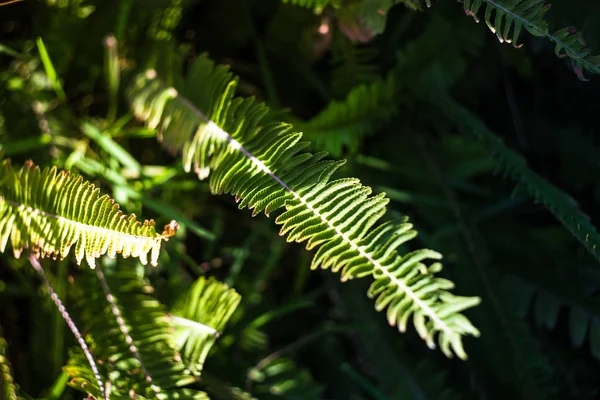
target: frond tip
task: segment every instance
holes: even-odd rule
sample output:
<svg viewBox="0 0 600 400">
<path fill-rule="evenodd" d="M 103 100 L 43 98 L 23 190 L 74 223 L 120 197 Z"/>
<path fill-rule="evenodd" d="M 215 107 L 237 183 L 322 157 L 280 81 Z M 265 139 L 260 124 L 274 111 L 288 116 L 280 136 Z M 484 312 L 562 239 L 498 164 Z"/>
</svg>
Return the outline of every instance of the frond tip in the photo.
<svg viewBox="0 0 600 400">
<path fill-rule="evenodd" d="M 134 214 L 126 215 L 121 211 L 115 201 L 107 195 L 101 195 L 100 190 L 80 176 L 64 171 L 59 171 L 54 167 L 41 170 L 29 160 L 18 172 L 12 168 L 10 161 L 6 159 L 0 163 L 0 252 L 4 252 L 10 238 L 15 257 L 19 258 L 24 249 L 29 249 L 32 253 L 42 257 L 66 257 L 74 244 L 78 265 L 85 258 L 90 267 L 95 268 L 95 259 L 105 254 L 115 258 L 117 252 L 125 257 L 134 256 L 144 264 L 148 263 L 148 253 L 151 253 L 151 264 L 156 267 L 162 240 L 167 240 L 174 235 L 178 227 L 175 221 L 168 224 L 162 234 L 156 233 L 154 220 L 138 221 Z"/>
</svg>

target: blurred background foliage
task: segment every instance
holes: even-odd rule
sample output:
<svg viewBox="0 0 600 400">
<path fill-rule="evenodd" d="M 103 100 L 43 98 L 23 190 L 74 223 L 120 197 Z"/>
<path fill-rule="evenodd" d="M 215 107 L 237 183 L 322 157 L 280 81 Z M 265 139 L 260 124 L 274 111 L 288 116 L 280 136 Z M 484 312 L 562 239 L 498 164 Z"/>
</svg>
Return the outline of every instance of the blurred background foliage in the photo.
<svg viewBox="0 0 600 400">
<path fill-rule="evenodd" d="M 434 2 L 428 10 L 420 0 L 355 2 L 347 7 L 330 1 L 226 0 L 28 0 L 0 6 L 0 147 L 16 164 L 27 159 L 79 172 L 113 196 L 126 211 L 165 223 L 175 218 L 183 227 L 162 253 L 159 268 L 146 270 L 158 298 L 168 306 L 200 275 L 216 277 L 242 294 L 242 303 L 205 364 L 201 387 L 214 399 L 595 399 L 600 397 L 600 278 L 594 224 L 600 217 L 600 156 L 597 137 L 599 78 L 586 72 L 587 82 L 579 81 L 568 58 L 557 59 L 551 42 L 522 33 L 523 49 L 500 43 L 483 24 L 465 16 L 461 5 L 449 0 Z M 210 196 L 207 185 L 184 173 L 177 159 L 160 150 L 153 133 L 134 120 L 123 95 L 123 83 L 150 64 L 175 75 L 173 51 L 189 60 L 206 51 L 217 63 L 226 64 L 241 78 L 239 95 L 256 96 L 271 106 L 271 118 L 290 121 L 312 141 L 312 150 L 327 150 L 334 158 L 349 158 L 345 172 L 391 197 L 391 216 L 409 216 L 417 228 L 422 245 L 444 253 L 445 275 L 457 284 L 458 294 L 481 296 L 482 304 L 466 313 L 481 331 L 481 338 L 466 340 L 469 361 L 448 360 L 440 352 L 427 350 L 413 330 L 401 336 L 374 311 L 363 281 L 340 284 L 332 273 L 309 271 L 310 254 L 280 239 L 271 220 L 238 210 L 230 196 Z M 63 368 L 74 340 L 24 261 L 0 256 L 0 323 L 6 343 L 0 340 L 0 357 L 9 357 L 19 387 L 34 397 L 55 400 L 80 399 L 83 395 L 69 388 Z M 580 0 L 555 0 L 545 18 L 552 31 L 575 24 L 591 48 L 600 49 L 600 3 Z M 79 269 L 67 260 L 49 266 L 48 277 L 77 318 Z"/>
</svg>

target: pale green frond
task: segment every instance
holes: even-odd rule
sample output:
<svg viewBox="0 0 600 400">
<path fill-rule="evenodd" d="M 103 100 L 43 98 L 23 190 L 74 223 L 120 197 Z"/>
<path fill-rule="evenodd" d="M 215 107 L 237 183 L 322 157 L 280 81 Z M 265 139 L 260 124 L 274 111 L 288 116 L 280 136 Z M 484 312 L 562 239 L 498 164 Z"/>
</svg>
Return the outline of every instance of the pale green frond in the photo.
<svg viewBox="0 0 600 400">
<path fill-rule="evenodd" d="M 201 56 L 192 64 L 188 77 L 179 90 L 163 86 L 153 70 L 137 77 L 129 92 L 134 113 L 152 128 L 158 128 L 160 139 L 167 149 L 182 154 L 184 168 L 188 171 L 194 170 L 200 179 L 208 178 L 213 193 L 232 193 L 241 208 L 249 207 L 255 215 L 262 212 L 266 214 L 283 209 L 276 220 L 288 241 L 305 242 L 308 249 L 319 246 L 311 268 L 331 268 L 334 273 L 340 271 L 342 281 L 369 275 L 375 279 L 370 295 L 377 298 L 379 310 L 387 309 L 390 323 L 404 329 L 407 319 L 412 319 L 420 334 L 430 347 L 434 346 L 436 335 L 443 351 L 449 356 L 454 352 L 462 358 L 466 357 L 462 347 L 462 336 L 480 334 L 460 312 L 478 303 L 479 299 L 452 296 L 448 291 L 452 286 L 452 282 L 432 276 L 442 268 L 437 262 L 427 267 L 427 260 L 438 260 L 441 256 L 433 251 L 423 251 L 401 256 L 396 248 L 416 235 L 409 223 L 398 226 L 385 224 L 375 228 L 377 221 L 384 215 L 388 199 L 383 195 L 370 196 L 371 190 L 355 179 L 330 179 L 345 161 L 323 160 L 324 154 L 313 154 L 302 152 L 306 146 L 300 133 L 294 133 L 290 124 L 262 121 L 268 109 L 253 98 L 234 98 L 237 81 L 225 67 L 215 67 L 207 57 Z"/>
<path fill-rule="evenodd" d="M 189 290 L 180 296 L 171 310 L 171 323 L 174 328 L 174 338 L 176 342 L 176 347 L 179 352 L 186 367 L 193 375 L 200 375 L 206 358 L 211 348 L 241 301 L 241 296 L 233 289 L 213 278 L 207 279 L 200 277 Z"/>
<path fill-rule="evenodd" d="M 31 162 L 27 162 L 19 171 L 13 169 L 9 160 L 5 158 L 0 165 L 0 252 L 4 252 L 10 240 L 15 257 L 19 258 L 24 249 L 28 249 L 42 257 L 66 257 L 74 245 L 78 265 L 84 257 L 92 269 L 95 265 L 95 259 L 105 254 L 114 257 L 119 253 L 124 257 L 137 257 L 145 265 L 148 261 L 148 253 L 151 253 L 150 263 L 156 266 L 162 241 L 166 240 L 174 234 L 178 226 L 173 222 L 167 226 L 162 234 L 156 233 L 154 220 L 138 221 L 134 213 L 128 216 L 119 211 L 119 206 L 107 195 L 101 195 L 100 190 L 80 176 L 64 171 L 59 171 L 54 167 L 41 170 Z"/>
</svg>

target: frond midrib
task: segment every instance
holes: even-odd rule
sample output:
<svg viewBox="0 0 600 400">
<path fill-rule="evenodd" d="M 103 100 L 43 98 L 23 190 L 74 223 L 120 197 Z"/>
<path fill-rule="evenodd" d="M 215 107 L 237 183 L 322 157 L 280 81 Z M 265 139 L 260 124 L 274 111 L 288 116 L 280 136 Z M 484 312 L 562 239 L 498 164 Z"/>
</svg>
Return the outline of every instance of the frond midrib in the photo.
<svg viewBox="0 0 600 400">
<path fill-rule="evenodd" d="M 297 200 L 301 203 L 330 228 L 341 238 L 365 259 L 374 266 L 376 270 L 382 274 L 403 291 L 442 331 L 450 336 L 454 334 L 453 330 L 437 315 L 435 311 L 422 300 L 401 280 L 397 278 L 378 262 L 374 259 L 330 221 L 313 207 L 300 195 L 291 188 L 280 178 L 271 171 L 270 168 L 246 149 L 228 133 L 211 120 L 200 110 L 186 98 L 180 95 L 175 88 L 169 88 L 169 94 L 173 96 L 172 101 L 178 101 L 206 123 L 209 129 L 216 129 L 217 133 L 248 158 L 259 168 L 266 173 Z M 192 131 L 190 138 L 194 133 Z"/>
<path fill-rule="evenodd" d="M 130 234 L 128 233 L 88 224 L 83 223 L 55 214 L 42 210 L 34 208 L 25 204 L 7 199 L 6 197 L 0 196 L 0 202 L 4 202 L 14 208 L 28 212 L 33 215 L 40 215 L 40 216 L 54 219 L 60 222 L 63 222 L 77 226 L 89 231 L 101 232 L 113 236 L 118 236 L 142 240 L 149 240 L 148 236 Z M 162 234 L 156 236 L 155 240 L 161 240 L 166 237 Z"/>
</svg>

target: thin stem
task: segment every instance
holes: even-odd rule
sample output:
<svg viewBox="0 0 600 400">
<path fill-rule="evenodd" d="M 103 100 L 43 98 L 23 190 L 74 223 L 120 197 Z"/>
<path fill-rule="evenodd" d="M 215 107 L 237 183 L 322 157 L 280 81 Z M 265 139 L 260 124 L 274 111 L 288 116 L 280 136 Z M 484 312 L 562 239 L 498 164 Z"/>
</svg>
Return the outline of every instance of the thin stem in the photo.
<svg viewBox="0 0 600 400">
<path fill-rule="evenodd" d="M 35 255 L 31 254 L 29 260 L 32 266 L 40 276 L 46 286 L 51 298 L 57 307 L 59 311 L 76 338 L 86 357 L 95 376 L 103 399 L 108 400 L 104 385 L 96 363 L 90 350 L 80 332 L 61 301 L 49 282 L 38 260 Z"/>
</svg>

